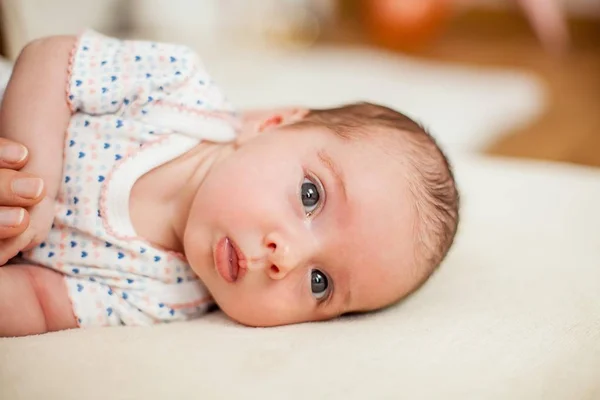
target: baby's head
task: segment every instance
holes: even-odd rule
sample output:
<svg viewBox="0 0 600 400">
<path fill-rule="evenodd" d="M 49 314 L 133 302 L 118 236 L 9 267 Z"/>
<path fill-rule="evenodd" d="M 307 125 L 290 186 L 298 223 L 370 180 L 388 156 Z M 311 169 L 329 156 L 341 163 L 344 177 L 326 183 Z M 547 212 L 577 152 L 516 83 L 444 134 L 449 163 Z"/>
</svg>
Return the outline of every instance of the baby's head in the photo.
<svg viewBox="0 0 600 400">
<path fill-rule="evenodd" d="M 421 286 L 445 257 L 454 239 L 458 222 L 458 194 L 448 161 L 431 136 L 410 118 L 386 107 L 365 103 L 361 103 L 328 110 L 279 110 L 247 119 L 235 150 L 220 159 L 211 169 L 197 192 L 185 231 L 184 246 L 189 262 L 225 314 L 245 325 L 269 326 L 328 319 L 347 313 L 380 309 L 400 300 Z"/>
</svg>

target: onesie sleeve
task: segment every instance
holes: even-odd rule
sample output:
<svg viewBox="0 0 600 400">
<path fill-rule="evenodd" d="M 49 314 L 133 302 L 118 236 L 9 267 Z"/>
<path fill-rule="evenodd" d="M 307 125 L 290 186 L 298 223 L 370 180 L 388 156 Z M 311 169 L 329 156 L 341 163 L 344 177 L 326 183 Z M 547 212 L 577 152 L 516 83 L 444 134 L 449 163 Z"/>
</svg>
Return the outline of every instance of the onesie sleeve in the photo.
<svg viewBox="0 0 600 400">
<path fill-rule="evenodd" d="M 72 111 L 95 115 L 114 114 L 137 119 L 201 139 L 217 141 L 228 141 L 234 139 L 237 119 L 232 106 L 208 74 L 196 53 L 186 46 L 145 41 L 119 40 L 88 30 L 80 36 L 72 52 L 69 64 L 69 77 L 67 85 L 67 98 Z"/>
</svg>

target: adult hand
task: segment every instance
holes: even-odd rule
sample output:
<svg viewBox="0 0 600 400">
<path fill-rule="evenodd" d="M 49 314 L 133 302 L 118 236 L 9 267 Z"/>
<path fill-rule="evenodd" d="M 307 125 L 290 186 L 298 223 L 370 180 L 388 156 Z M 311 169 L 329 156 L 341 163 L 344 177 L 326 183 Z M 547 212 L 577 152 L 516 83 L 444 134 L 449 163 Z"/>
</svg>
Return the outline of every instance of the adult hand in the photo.
<svg viewBox="0 0 600 400">
<path fill-rule="evenodd" d="M 27 173 L 19 171 L 28 161 L 28 152 L 24 146 L 0 137 L 0 239 L 8 239 L 20 235 L 29 226 L 29 214 L 25 207 L 30 207 L 40 202 L 44 197 L 45 191 L 43 185 L 43 181 L 39 178 Z"/>
</svg>

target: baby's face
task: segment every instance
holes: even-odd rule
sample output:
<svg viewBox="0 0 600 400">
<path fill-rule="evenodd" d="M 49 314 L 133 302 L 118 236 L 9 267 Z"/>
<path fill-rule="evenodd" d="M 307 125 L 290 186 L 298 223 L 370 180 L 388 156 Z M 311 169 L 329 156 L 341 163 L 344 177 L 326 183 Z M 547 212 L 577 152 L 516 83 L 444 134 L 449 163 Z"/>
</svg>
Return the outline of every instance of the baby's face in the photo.
<svg viewBox="0 0 600 400">
<path fill-rule="evenodd" d="M 322 128 L 283 127 L 256 136 L 212 168 L 196 194 L 184 235 L 184 251 L 192 267 L 207 287 L 222 310 L 233 319 L 251 326 L 270 326 L 329 319 L 347 312 L 377 309 L 391 303 L 409 292 L 417 283 L 420 277 L 413 267 L 413 243 L 414 209 L 402 165 L 366 139 L 347 141 Z"/>
</svg>

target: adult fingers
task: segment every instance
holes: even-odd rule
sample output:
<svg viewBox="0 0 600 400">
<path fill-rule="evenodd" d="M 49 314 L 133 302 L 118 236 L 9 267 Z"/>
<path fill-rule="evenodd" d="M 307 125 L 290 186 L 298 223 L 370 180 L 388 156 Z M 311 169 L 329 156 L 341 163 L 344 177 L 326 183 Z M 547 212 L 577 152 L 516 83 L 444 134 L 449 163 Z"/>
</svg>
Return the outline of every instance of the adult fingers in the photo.
<svg viewBox="0 0 600 400">
<path fill-rule="evenodd" d="M 28 151 L 26 147 L 10 140 L 4 138 L 0 138 L 0 168 L 13 169 L 17 170 L 22 168 L 27 162 L 28 158 Z"/>
<path fill-rule="evenodd" d="M 8 206 L 29 207 L 39 203 L 45 194 L 44 183 L 42 179 L 33 175 L 24 172 L 16 171 L 9 169 L 0 169 L 0 206 Z"/>
<path fill-rule="evenodd" d="M 19 236 L 29 225 L 29 214 L 25 209 L 17 207 L 0 207 L 0 239 L 7 239 Z"/>
</svg>

